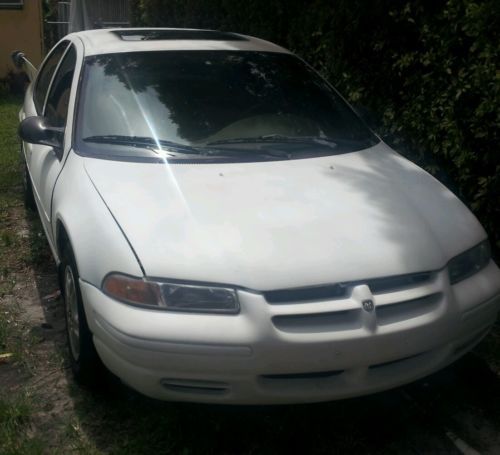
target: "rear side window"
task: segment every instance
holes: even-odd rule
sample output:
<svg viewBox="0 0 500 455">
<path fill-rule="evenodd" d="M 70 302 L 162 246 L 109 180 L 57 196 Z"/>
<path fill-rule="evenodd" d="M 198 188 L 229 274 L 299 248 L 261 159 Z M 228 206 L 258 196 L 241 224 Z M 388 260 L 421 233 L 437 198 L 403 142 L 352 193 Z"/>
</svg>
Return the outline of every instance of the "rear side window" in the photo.
<svg viewBox="0 0 500 455">
<path fill-rule="evenodd" d="M 68 41 L 64 41 L 57 46 L 50 55 L 41 69 L 37 79 L 36 85 L 34 91 L 34 103 L 38 114 L 41 115 L 45 99 L 50 82 L 59 62 L 63 56 L 64 52 L 68 45 Z"/>
<path fill-rule="evenodd" d="M 61 63 L 52 83 L 46 105 L 44 114 L 51 126 L 60 127 L 64 127 L 66 124 L 71 87 L 76 63 L 76 52 L 73 46 L 71 46 Z"/>
</svg>

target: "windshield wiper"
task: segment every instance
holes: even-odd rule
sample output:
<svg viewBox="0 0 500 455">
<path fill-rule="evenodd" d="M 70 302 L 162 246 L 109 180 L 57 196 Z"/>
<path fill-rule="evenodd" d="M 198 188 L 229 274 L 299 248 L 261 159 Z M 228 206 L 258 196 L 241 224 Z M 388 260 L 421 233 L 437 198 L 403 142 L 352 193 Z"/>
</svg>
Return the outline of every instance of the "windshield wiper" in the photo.
<svg viewBox="0 0 500 455">
<path fill-rule="evenodd" d="M 266 135 L 254 137 L 248 137 L 225 139 L 210 142 L 204 145 L 211 146 L 228 144 L 265 143 L 311 143 L 327 146 L 333 148 L 337 146 L 336 142 L 332 139 L 327 137 L 313 136 L 289 136 L 277 134 L 269 134 L 271 135 Z"/>
<path fill-rule="evenodd" d="M 207 149 L 207 155 L 211 157 L 234 157 L 269 158 L 292 159 L 292 153 L 282 150 L 275 149 L 271 150 L 254 150 L 250 151 L 242 149 Z"/>
<path fill-rule="evenodd" d="M 322 138 L 310 137 L 292 137 L 277 135 L 272 135 L 248 138 L 239 138 L 216 141 L 203 145 L 192 146 L 165 140 L 157 140 L 151 137 L 137 136 L 113 135 L 97 135 L 83 138 L 83 141 L 94 143 L 124 145 L 147 149 L 155 153 L 163 152 L 170 153 L 170 158 L 175 158 L 175 154 L 197 155 L 204 158 L 231 157 L 252 157 L 264 159 L 290 159 L 300 153 L 296 150 L 283 150 L 279 148 L 273 147 L 258 148 L 251 151 L 236 147 L 227 148 L 223 147 L 219 148 L 218 145 L 230 144 L 259 143 L 279 144 L 288 143 L 301 144 L 313 142 L 333 148 L 337 145 L 333 142 L 322 142 Z M 157 148 L 160 144 L 160 150 Z"/>
<path fill-rule="evenodd" d="M 157 140 L 151 137 L 139 136 L 111 135 L 98 135 L 94 136 L 90 136 L 83 139 L 86 142 L 123 145 L 130 145 L 136 147 L 146 147 L 151 150 L 155 151 L 154 147 L 160 145 L 163 151 L 163 147 L 176 149 L 174 150 L 184 153 L 200 153 L 200 150 L 194 147 L 187 145 L 165 140 Z"/>
</svg>

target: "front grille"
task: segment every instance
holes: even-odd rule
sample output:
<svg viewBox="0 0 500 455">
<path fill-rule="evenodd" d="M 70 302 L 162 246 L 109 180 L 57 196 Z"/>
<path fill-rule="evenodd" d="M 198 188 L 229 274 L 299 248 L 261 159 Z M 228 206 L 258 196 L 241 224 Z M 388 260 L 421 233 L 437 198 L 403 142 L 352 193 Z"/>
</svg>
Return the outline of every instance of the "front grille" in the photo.
<svg viewBox="0 0 500 455">
<path fill-rule="evenodd" d="M 394 291 L 411 287 L 422 285 L 430 281 L 434 275 L 432 272 L 422 272 L 424 273 L 411 274 L 388 277 L 368 280 L 359 282 L 358 284 L 364 283 L 368 285 L 372 293 L 375 294 Z"/>
<path fill-rule="evenodd" d="M 345 296 L 347 292 L 347 288 L 345 286 L 338 284 L 332 284 L 334 285 L 317 286 L 313 287 L 288 289 L 269 291 L 263 293 L 267 302 L 272 304 L 289 303 L 320 300 L 335 299 L 341 298 Z"/>
<path fill-rule="evenodd" d="M 347 297 L 349 288 L 358 285 L 363 284 L 367 284 L 373 294 L 378 294 L 400 290 L 407 288 L 424 285 L 434 279 L 435 273 L 431 272 L 422 272 L 420 273 L 410 274 L 341 283 L 299 288 L 293 288 L 267 291 L 263 292 L 264 297 L 269 304 L 279 304 L 296 303 L 339 299 Z"/>
<path fill-rule="evenodd" d="M 377 326 L 381 328 L 404 321 L 414 320 L 413 324 L 425 324 L 429 319 L 424 316 L 435 314 L 436 318 L 445 300 L 442 290 L 442 280 L 438 279 L 438 272 L 424 272 L 420 273 L 315 287 L 264 292 L 264 296 L 269 304 L 273 305 L 271 319 L 274 327 L 282 332 L 299 334 L 353 331 L 364 328 L 373 332 Z M 371 299 L 375 306 L 371 310 L 363 307 L 364 299 Z M 367 285 L 371 292 L 367 292 Z"/>
<path fill-rule="evenodd" d="M 376 311 L 377 315 L 377 320 L 379 325 L 386 325 L 391 324 L 405 320 L 415 318 L 430 312 L 434 310 L 442 299 L 442 293 L 435 293 L 420 298 L 398 302 L 377 307 Z"/>
<path fill-rule="evenodd" d="M 352 310 L 306 314 L 295 314 L 274 316 L 272 319 L 273 324 L 281 331 L 293 333 L 314 333 L 351 330 L 357 329 L 362 326 L 361 319 L 359 316 L 360 309 L 354 309 Z"/>
</svg>

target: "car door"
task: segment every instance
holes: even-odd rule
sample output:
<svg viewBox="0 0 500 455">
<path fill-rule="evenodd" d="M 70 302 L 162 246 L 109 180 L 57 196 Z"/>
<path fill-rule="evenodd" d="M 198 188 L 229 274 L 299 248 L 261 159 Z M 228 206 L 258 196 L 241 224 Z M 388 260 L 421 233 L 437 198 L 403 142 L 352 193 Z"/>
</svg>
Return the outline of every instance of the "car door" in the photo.
<svg viewBox="0 0 500 455">
<path fill-rule="evenodd" d="M 63 41 L 56 46 L 49 54 L 44 61 L 33 84 L 34 87 L 29 86 L 23 107 L 20 113 L 20 122 L 27 117 L 42 115 L 50 84 L 57 68 L 69 44 L 69 41 Z M 31 143 L 23 143 L 23 151 L 25 156 L 25 160 L 31 175 L 34 170 L 35 164 L 32 159 L 33 147 L 40 153 L 40 146 L 29 144 Z M 39 195 L 35 193 L 35 198 L 39 203 Z"/>
<path fill-rule="evenodd" d="M 39 74 L 33 94 L 33 100 L 36 111 L 35 115 L 43 115 L 50 126 L 65 128 L 68 114 L 69 100 L 76 64 L 76 51 L 74 45 L 66 42 L 55 48 L 51 55 L 46 61 Z M 51 208 L 52 194 L 55 183 L 64 163 L 63 156 L 64 144 L 60 151 L 50 146 L 24 143 L 26 161 L 31 179 L 35 198 L 42 222 L 47 233 L 50 237 Z M 26 116 L 30 115 L 26 111 Z"/>
</svg>

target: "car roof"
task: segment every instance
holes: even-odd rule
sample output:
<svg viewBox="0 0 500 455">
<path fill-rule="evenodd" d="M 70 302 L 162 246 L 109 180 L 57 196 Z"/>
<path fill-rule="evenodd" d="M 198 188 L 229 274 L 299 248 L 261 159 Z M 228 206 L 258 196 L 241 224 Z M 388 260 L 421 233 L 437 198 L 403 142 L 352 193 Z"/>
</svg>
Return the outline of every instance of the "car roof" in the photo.
<svg viewBox="0 0 500 455">
<path fill-rule="evenodd" d="M 85 56 L 114 53 L 145 51 L 174 50 L 212 50 L 259 51 L 283 53 L 290 53 L 289 51 L 279 46 L 264 40 L 249 36 L 233 33 L 210 30 L 171 28 L 118 28 L 114 29 L 102 29 L 82 31 L 70 34 L 68 38 L 79 38 L 84 46 Z"/>
</svg>

